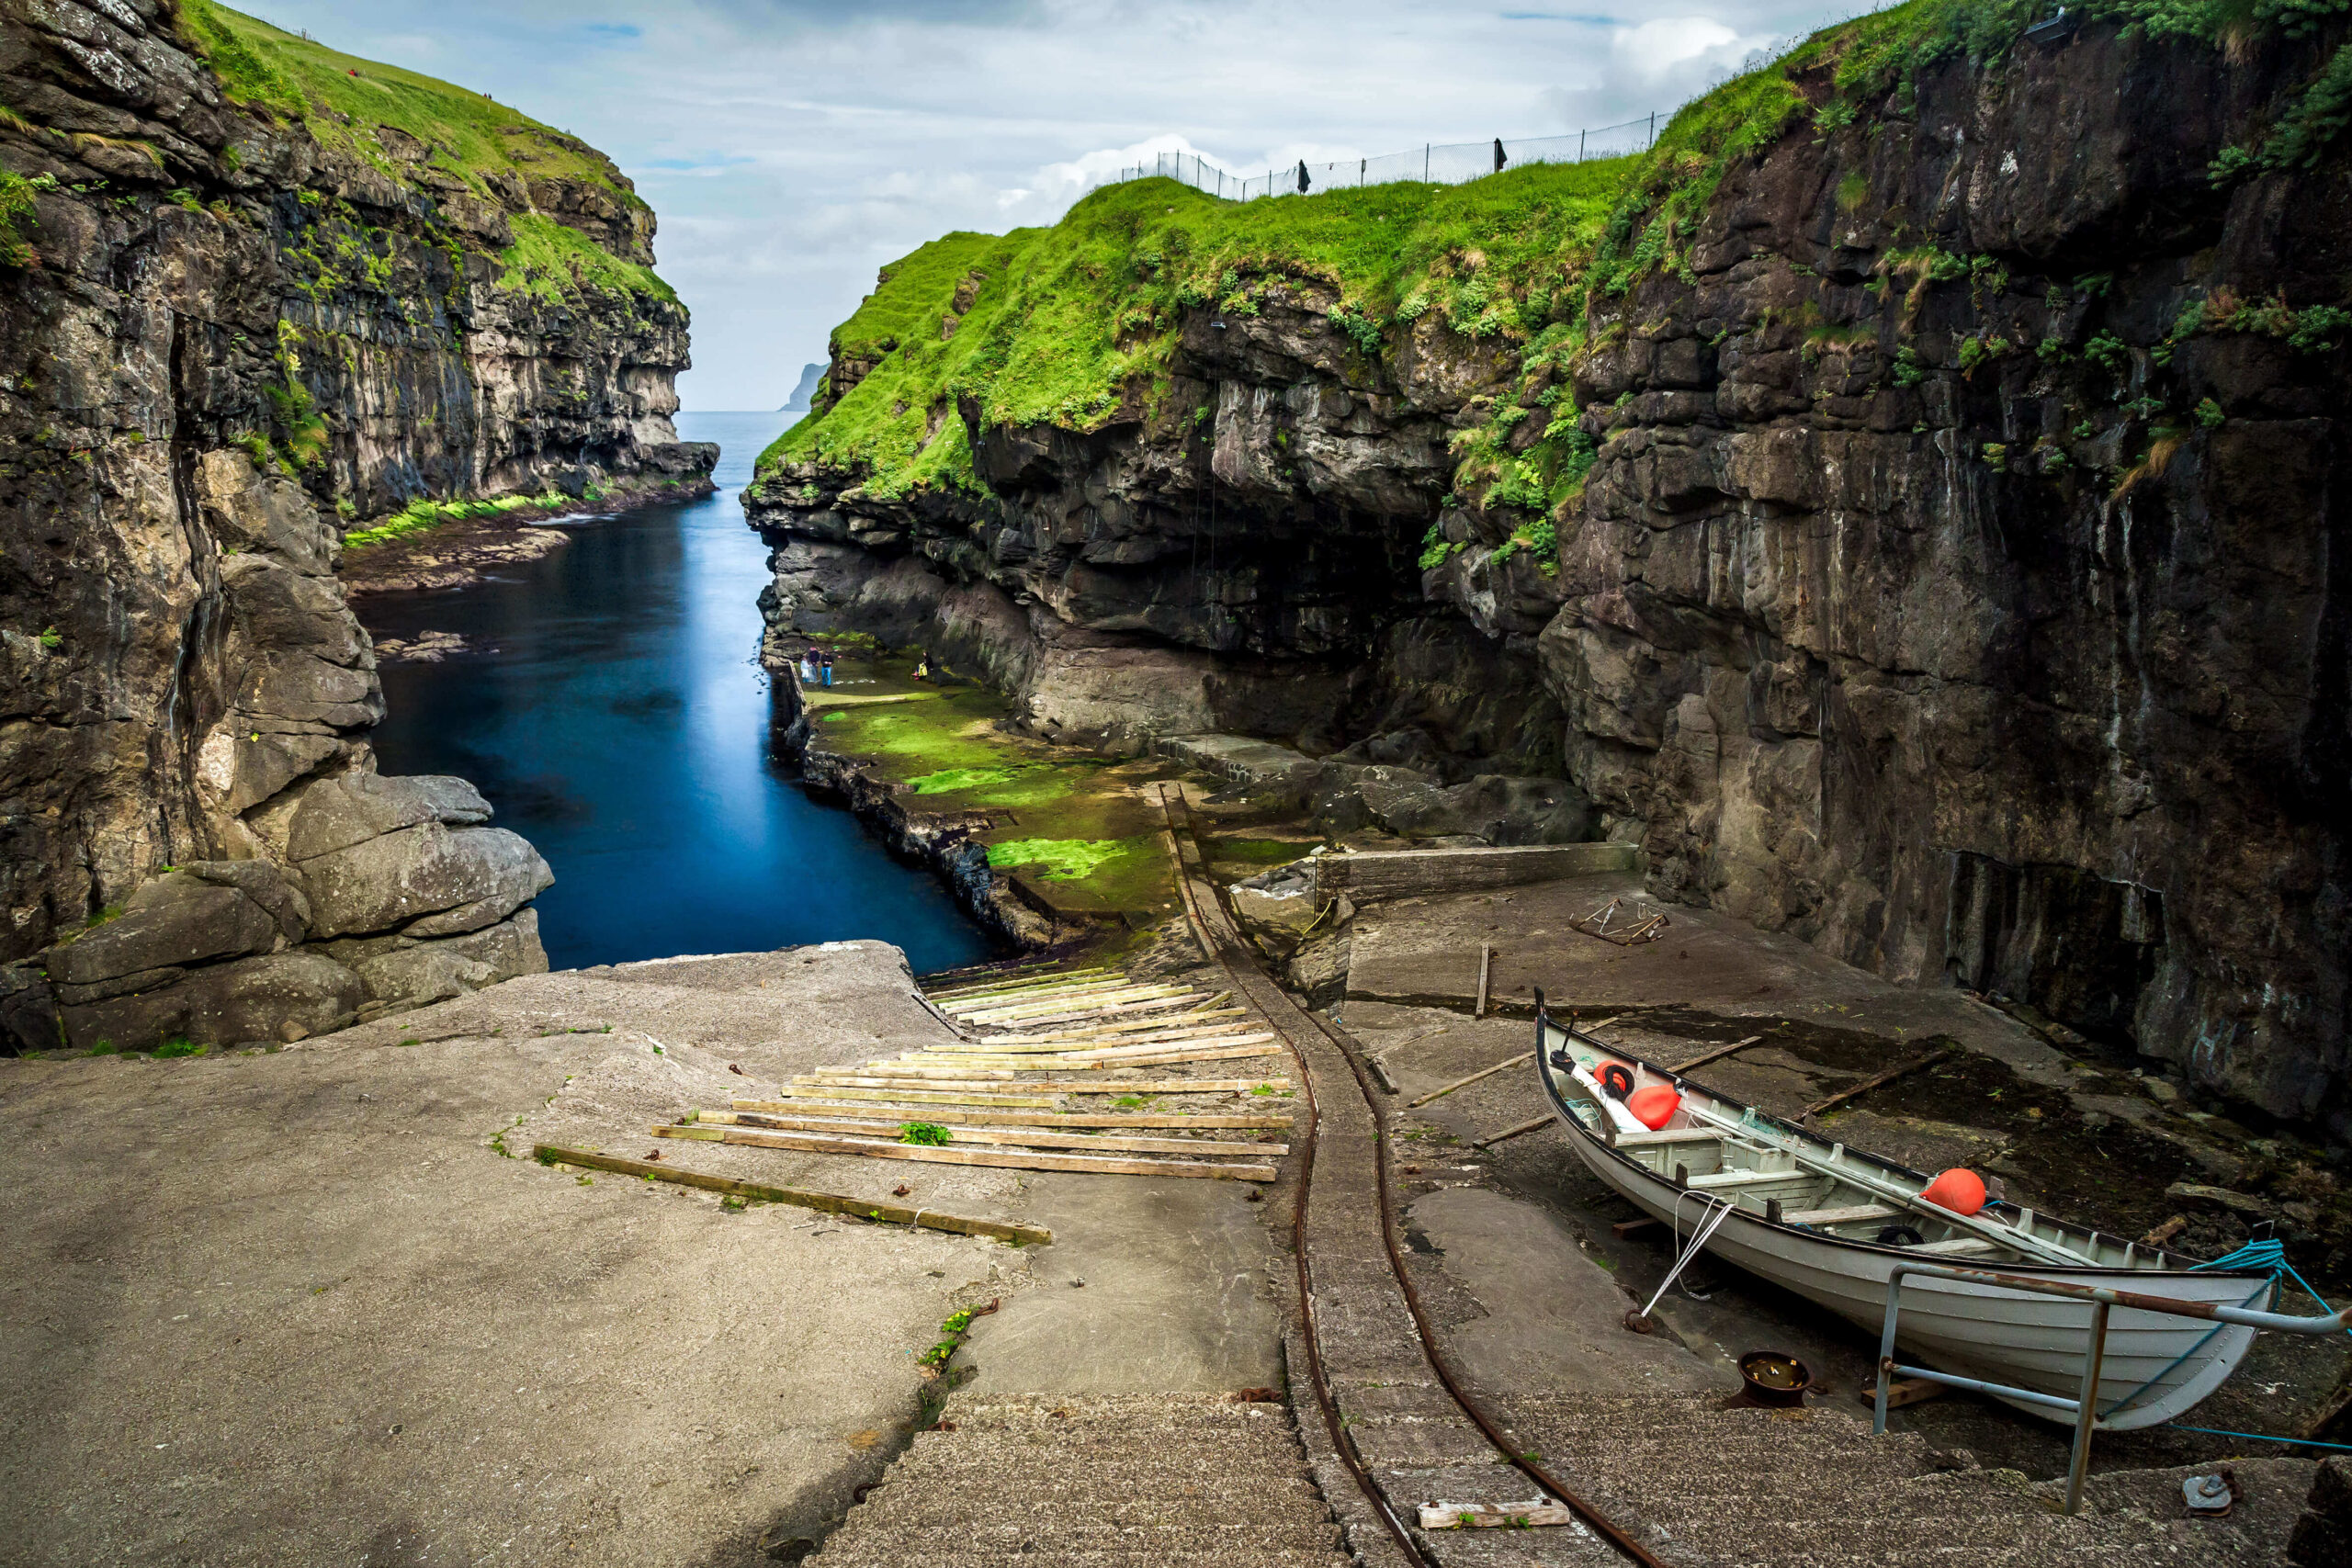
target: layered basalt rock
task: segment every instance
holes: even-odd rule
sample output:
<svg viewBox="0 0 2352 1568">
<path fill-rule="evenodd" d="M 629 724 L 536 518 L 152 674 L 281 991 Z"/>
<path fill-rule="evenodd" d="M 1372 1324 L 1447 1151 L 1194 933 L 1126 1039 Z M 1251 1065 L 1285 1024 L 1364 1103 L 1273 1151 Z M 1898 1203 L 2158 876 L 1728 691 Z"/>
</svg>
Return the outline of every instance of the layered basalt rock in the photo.
<svg viewBox="0 0 2352 1568">
<path fill-rule="evenodd" d="M 686 363 L 685 312 L 660 288 L 550 288 L 500 254 L 524 227 L 567 224 L 629 267 L 650 260 L 651 217 L 619 181 L 488 179 L 483 193 L 452 173 L 447 150 L 384 125 L 330 145 L 302 115 L 241 107 L 191 41 L 187 16 L 149 0 L 0 4 L 0 149 L 17 258 L 0 286 L 0 1016 L 15 1048 L 283 1040 L 546 966 L 529 900 L 550 880 L 545 863 L 459 780 L 380 780 L 365 737 L 383 711 L 373 651 L 337 577 L 344 525 L 423 498 L 641 484 L 705 485 L 713 452 L 675 439 L 673 376 Z"/>
<path fill-rule="evenodd" d="M 1658 235 L 1667 261 L 1588 304 L 1572 391 L 1600 451 L 1581 500 L 1559 513 L 1556 576 L 1508 540 L 1525 516 L 1447 504 L 1446 434 L 1513 389 L 1510 357 L 1422 318 L 1365 354 L 1310 285 L 1266 290 L 1261 317 L 1191 310 L 1168 389 L 1090 431 L 989 429 L 962 410 L 985 492 L 876 498 L 862 473 L 777 467 L 746 498 L 777 546 L 774 624 L 922 641 L 1023 694 L 1037 728 L 1131 747 L 1189 728 L 1289 739 L 1330 763 L 1411 766 L 1439 783 L 1565 771 L 1610 836 L 1640 841 L 1660 892 L 1727 908 L 1895 978 L 2004 994 L 2052 1021 L 2054 1038 L 2130 1043 L 2244 1104 L 2352 1132 L 2344 1054 L 2352 877 L 2352 545 L 2343 513 L 2350 183 L 2325 136 L 2267 165 L 2245 157 L 2297 118 L 2346 29 L 2333 22 L 2292 37 L 2255 28 L 2225 49 L 2089 25 L 2048 29 L 1984 66 L 1953 54 L 1891 94 L 1809 120 L 1728 166 L 1696 227 Z M 1086 658 L 1159 671 L 1125 719 L 1091 711 Z M 1824 110 L 1838 90 L 1826 65 L 1794 85 Z"/>
</svg>

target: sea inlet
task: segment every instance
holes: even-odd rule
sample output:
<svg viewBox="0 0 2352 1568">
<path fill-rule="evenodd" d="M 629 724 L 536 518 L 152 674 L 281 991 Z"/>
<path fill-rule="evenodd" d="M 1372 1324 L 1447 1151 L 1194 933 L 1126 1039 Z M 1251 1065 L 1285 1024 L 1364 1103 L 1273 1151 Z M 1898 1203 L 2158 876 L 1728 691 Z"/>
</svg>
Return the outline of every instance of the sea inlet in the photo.
<svg viewBox="0 0 2352 1568">
<path fill-rule="evenodd" d="M 987 957 L 990 943 L 927 871 L 896 859 L 846 812 L 811 798 L 772 749 L 772 679 L 755 659 L 762 626 L 755 598 L 768 580 L 764 546 L 746 526 L 737 497 L 758 455 L 792 416 L 706 412 L 678 416 L 681 438 L 718 442 L 718 491 L 706 499 L 564 520 L 570 545 L 463 588 L 365 597 L 357 608 L 378 639 L 455 632 L 465 650 L 435 662 L 388 662 L 381 672 L 390 713 L 373 736 L 384 773 L 453 773 L 474 781 L 496 810 L 496 821 L 531 840 L 558 878 L 537 902 L 548 960 L 558 969 L 691 953 L 763 950 L 837 939 L 880 938 L 903 947 L 918 973 Z"/>
</svg>

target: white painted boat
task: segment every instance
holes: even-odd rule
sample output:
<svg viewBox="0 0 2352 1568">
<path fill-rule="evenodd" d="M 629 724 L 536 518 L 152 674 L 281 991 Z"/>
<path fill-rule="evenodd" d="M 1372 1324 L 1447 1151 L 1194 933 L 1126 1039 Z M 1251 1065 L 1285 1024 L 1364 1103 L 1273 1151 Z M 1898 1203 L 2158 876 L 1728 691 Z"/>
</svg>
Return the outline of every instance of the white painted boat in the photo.
<svg viewBox="0 0 2352 1568">
<path fill-rule="evenodd" d="M 1929 1176 L 1821 1138 L 1539 1014 L 1537 1063 L 1548 1100 L 1580 1159 L 1602 1182 L 1686 1236 L 1716 1209 L 1729 1207 L 1704 1249 L 1836 1313 L 1875 1336 L 1882 1328 L 1892 1267 L 1906 1258 L 2211 1305 L 2270 1310 L 2277 1282 L 2266 1270 L 2190 1269 L 2192 1260 L 1993 1200 L 1971 1218 L 1924 1201 Z M 2090 1303 L 1928 1276 L 1906 1275 L 1898 1320 L 1898 1351 L 1937 1371 L 2071 1399 L 2078 1395 L 2093 1310 Z M 2222 1386 L 2249 1349 L 2254 1327 L 2118 1306 L 2111 1314 L 2098 1397 L 2100 1427 L 2119 1431 L 2174 1420 Z M 1623 1104 L 1622 1093 L 1668 1085 L 1682 1097 L 1672 1116 L 1652 1132 Z M 2072 1415 L 2007 1398 L 2013 1408 L 2071 1425 Z M 1623 1064 L 1633 1084 L 1609 1073 L 1610 1094 L 1598 1077 L 1608 1063 Z"/>
</svg>

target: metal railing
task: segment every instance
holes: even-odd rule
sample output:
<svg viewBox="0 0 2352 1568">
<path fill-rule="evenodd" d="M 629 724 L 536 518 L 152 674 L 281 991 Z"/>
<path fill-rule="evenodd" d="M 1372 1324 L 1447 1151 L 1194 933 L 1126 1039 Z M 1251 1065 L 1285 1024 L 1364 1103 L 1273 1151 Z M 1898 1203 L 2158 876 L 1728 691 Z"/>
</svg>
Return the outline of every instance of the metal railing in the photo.
<svg viewBox="0 0 2352 1568">
<path fill-rule="evenodd" d="M 1506 139 L 1458 143 L 1425 143 L 1423 148 L 1350 159 L 1304 162 L 1307 195 L 1322 190 L 1407 180 L 1459 185 L 1522 164 L 1572 163 L 1623 156 L 1648 150 L 1664 116 L 1655 112 L 1615 125 L 1550 137 Z M 1125 167 L 1104 184 L 1150 177 L 1172 177 L 1205 193 L 1238 201 L 1299 193 L 1300 163 L 1258 174 L 1228 169 L 1195 152 L 1165 152 L 1154 154 L 1153 162 Z"/>
<path fill-rule="evenodd" d="M 1881 1342 L 1875 1400 L 1874 1434 L 1885 1433 L 1891 1379 L 1897 1375 L 2075 1413 L 2075 1420 L 2064 1509 L 2069 1516 L 2078 1513 L 2088 1464 L 2092 1435 L 2099 1424 L 2098 1397 L 2110 1309 L 2115 1307 L 2309 1336 L 2335 1334 L 2352 1327 L 2352 1307 L 2322 1317 L 2306 1317 L 2199 1302 L 2182 1302 L 2129 1292 L 1905 1260 L 1894 1265 L 1891 1272 Z M 2093 1306 L 2082 1381 L 2075 1399 L 1897 1363 L 1894 1357 L 1901 1290 L 1905 1276 L 1923 1275 L 2026 1292 L 2088 1301 Z"/>
</svg>

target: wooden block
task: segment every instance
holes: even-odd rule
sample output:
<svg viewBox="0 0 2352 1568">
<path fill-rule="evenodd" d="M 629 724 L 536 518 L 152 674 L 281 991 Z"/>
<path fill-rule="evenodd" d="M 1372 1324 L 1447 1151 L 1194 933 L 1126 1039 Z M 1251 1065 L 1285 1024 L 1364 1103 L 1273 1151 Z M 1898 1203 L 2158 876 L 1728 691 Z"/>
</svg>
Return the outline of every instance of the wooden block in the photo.
<svg viewBox="0 0 2352 1568">
<path fill-rule="evenodd" d="M 1894 1380 L 1890 1384 L 1887 1404 L 1890 1410 L 1939 1397 L 1950 1392 L 1946 1385 L 1924 1379 Z M 1876 1383 L 1874 1378 L 1863 1382 L 1858 1392 L 1862 1403 L 1874 1408 L 1876 1404 Z"/>
<path fill-rule="evenodd" d="M 1523 1503 L 1477 1504 L 1441 1503 L 1419 1506 L 1419 1524 L 1424 1530 L 1498 1528 L 1522 1529 L 1566 1526 L 1574 1523 L 1574 1515 L 1566 1506 L 1539 1497 Z"/>
<path fill-rule="evenodd" d="M 710 1138 L 731 1145 L 967 1166 L 1091 1173 L 1272 1181 L 1278 1173 L 1272 1164 L 1227 1164 L 1200 1161 L 1101 1158 L 1078 1156 L 943 1147 L 798 1133 L 773 1133 L 732 1127 L 707 1128 L 657 1126 L 650 1130 L 655 1137 Z"/>
<path fill-rule="evenodd" d="M 1665 1228 L 1664 1223 L 1653 1217 L 1644 1216 L 1633 1220 L 1612 1223 L 1610 1229 L 1618 1240 L 1628 1240 Z"/>
<path fill-rule="evenodd" d="M 1053 1238 L 1050 1229 L 963 1216 L 812 1190 L 775 1187 L 682 1169 L 665 1163 L 641 1162 L 561 1145 L 537 1145 L 532 1154 L 543 1164 L 559 1164 L 640 1177 L 764 1201 L 798 1206 L 818 1211 L 1023 1244 L 1049 1245 Z"/>
</svg>

